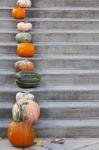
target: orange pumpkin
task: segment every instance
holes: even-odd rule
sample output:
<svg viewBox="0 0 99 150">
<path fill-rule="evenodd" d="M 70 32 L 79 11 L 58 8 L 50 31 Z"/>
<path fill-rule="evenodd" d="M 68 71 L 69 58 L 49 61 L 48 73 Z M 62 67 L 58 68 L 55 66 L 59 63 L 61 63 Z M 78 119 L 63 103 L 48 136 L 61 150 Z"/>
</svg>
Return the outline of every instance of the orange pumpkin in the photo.
<svg viewBox="0 0 99 150">
<path fill-rule="evenodd" d="M 26 16 L 26 10 L 24 8 L 16 7 L 14 9 L 13 7 L 12 13 L 12 17 L 16 19 L 24 19 Z"/>
<path fill-rule="evenodd" d="M 17 49 L 17 54 L 22 57 L 30 57 L 34 56 L 35 52 L 36 48 L 35 50 L 35 45 L 31 43 L 20 43 L 22 44 L 18 44 Z"/>
<path fill-rule="evenodd" d="M 20 148 L 24 147 L 27 147 L 33 145 L 35 137 L 35 132 L 34 128 L 33 128 L 31 123 L 26 121 L 24 122 L 11 122 L 8 128 L 8 134 L 7 132 L 8 138 L 11 144 L 17 147 L 22 147 Z"/>
<path fill-rule="evenodd" d="M 35 67 L 34 63 L 32 63 L 32 62 L 27 60 L 26 58 L 25 60 L 17 61 L 15 64 L 15 68 L 17 72 L 20 71 L 32 71 Z"/>
</svg>

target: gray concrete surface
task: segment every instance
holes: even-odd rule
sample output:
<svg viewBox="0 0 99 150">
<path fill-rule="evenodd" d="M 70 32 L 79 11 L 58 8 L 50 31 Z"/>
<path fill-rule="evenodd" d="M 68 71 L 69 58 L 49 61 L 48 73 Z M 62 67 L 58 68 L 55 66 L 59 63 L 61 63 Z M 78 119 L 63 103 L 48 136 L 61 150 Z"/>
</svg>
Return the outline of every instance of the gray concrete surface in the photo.
<svg viewBox="0 0 99 150">
<path fill-rule="evenodd" d="M 73 139 L 65 139 L 65 143 L 63 145 L 57 144 L 52 144 L 51 142 L 52 138 L 42 138 L 44 142 L 45 147 L 50 148 L 52 149 L 50 150 L 99 150 L 99 138 L 76 138 L 78 139 L 74 138 L 76 139 L 71 138 Z M 23 150 L 20 148 L 16 148 L 10 144 L 8 140 L 2 140 L 1 138 L 0 143 L 0 150 L 6 150 L 4 149 L 11 150 L 19 150 L 17 149 Z M 46 150 L 48 149 L 41 147 L 37 146 L 33 146 L 28 148 L 22 149 L 25 150 Z M 39 139 L 34 140 L 36 141 Z"/>
</svg>

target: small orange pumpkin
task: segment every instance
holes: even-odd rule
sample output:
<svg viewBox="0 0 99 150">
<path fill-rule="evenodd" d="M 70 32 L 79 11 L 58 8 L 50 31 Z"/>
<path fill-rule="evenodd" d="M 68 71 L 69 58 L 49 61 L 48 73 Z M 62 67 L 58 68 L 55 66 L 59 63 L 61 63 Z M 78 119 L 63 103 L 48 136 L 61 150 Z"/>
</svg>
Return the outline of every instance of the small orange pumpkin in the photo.
<svg viewBox="0 0 99 150">
<path fill-rule="evenodd" d="M 35 132 L 34 128 L 33 128 L 31 123 L 26 121 L 24 122 L 11 122 L 8 128 L 8 133 L 7 131 L 8 138 L 11 144 L 17 147 L 19 147 L 23 148 L 28 147 L 32 145 L 33 145 L 35 137 Z"/>
<path fill-rule="evenodd" d="M 26 16 L 26 10 L 24 8 L 16 7 L 14 9 L 13 7 L 12 13 L 12 17 L 16 19 L 24 19 Z"/>
<path fill-rule="evenodd" d="M 18 43 L 17 50 L 17 54 L 22 57 L 30 57 L 34 56 L 36 49 L 35 50 L 35 45 L 31 43 L 20 43 L 19 45 Z"/>
<path fill-rule="evenodd" d="M 34 63 L 32 63 L 32 62 L 27 60 L 26 58 L 25 60 L 17 61 L 15 64 L 15 68 L 17 72 L 22 71 L 32 71 L 35 67 Z"/>
</svg>

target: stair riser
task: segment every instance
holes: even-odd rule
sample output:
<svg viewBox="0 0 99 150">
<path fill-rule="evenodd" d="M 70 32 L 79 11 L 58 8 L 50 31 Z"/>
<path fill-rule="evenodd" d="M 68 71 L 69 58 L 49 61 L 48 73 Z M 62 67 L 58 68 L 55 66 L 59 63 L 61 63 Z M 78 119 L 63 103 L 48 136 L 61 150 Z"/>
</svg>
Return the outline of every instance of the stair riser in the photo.
<svg viewBox="0 0 99 150">
<path fill-rule="evenodd" d="M 49 119 L 47 118 L 52 119 L 66 119 L 64 118 L 68 119 L 73 118 L 78 119 L 78 118 L 82 119 L 88 117 L 99 117 L 99 110 L 98 106 L 96 109 L 95 107 L 93 108 L 88 107 L 80 108 L 81 107 L 77 108 L 67 108 L 63 107 L 65 108 L 59 108 L 61 107 L 57 108 L 52 107 L 54 108 L 47 107 L 49 108 L 42 108 L 41 106 L 41 113 L 40 118 L 44 118 Z M 8 118 L 12 118 L 12 109 L 0 109 L 0 119 L 3 118 L 1 119 Z M 57 106 L 57 101 L 56 104 Z"/>
<path fill-rule="evenodd" d="M 63 1 L 55 0 L 51 0 L 53 1 L 47 0 L 40 1 L 42 0 L 40 0 L 36 1 L 38 0 L 33 0 L 33 5 L 31 6 L 36 7 L 63 7 L 70 6 L 74 6 L 78 7 L 76 6 L 84 7 L 82 6 L 91 7 L 97 6 L 98 8 L 99 5 L 98 0 L 93 0 L 95 1 L 91 0 L 82 0 L 84 1 L 80 0 L 74 0 L 76 1 L 72 0 L 61 0 Z M 8 2 L 8 0 L 2 0 L 4 1 L 0 1 L 0 6 L 7 6 L 7 3 L 9 7 L 10 6 L 15 6 L 16 5 L 16 1 L 14 0 L 13 1 L 9 0 L 9 3 Z"/>
<path fill-rule="evenodd" d="M 84 33 L 69 33 L 71 34 L 65 33 L 45 33 L 39 34 L 41 33 L 37 33 L 33 34 L 33 42 L 42 42 L 40 41 L 45 42 L 99 42 L 99 33 L 90 34 L 86 33 L 82 34 Z M 17 41 L 15 39 L 16 34 L 6 33 L 0 33 L 1 37 L 0 35 L 0 41 L 7 42 L 13 42 Z"/>
<path fill-rule="evenodd" d="M 91 19 L 95 18 L 98 18 L 99 16 L 99 10 L 94 11 L 96 10 L 61 10 L 57 9 L 59 10 L 27 10 L 27 14 L 26 17 L 30 18 L 34 17 L 32 18 L 93 18 Z M 12 10 L 10 9 L 1 9 L 0 17 L 6 17 L 4 16 L 8 17 L 11 17 L 11 14 Z"/>
<path fill-rule="evenodd" d="M 41 91 L 37 91 L 35 88 L 33 94 L 35 95 L 36 99 L 38 102 L 42 100 L 51 100 L 58 101 L 56 100 L 63 101 L 77 101 L 75 102 L 80 101 L 92 101 L 99 100 L 99 90 L 91 91 L 70 91 L 72 90 L 66 91 L 67 90 L 61 91 L 57 91 L 59 90 L 53 91 L 54 90 L 48 91 L 47 90 Z M 4 91 L 0 92 L 0 101 L 2 102 L 6 101 L 4 102 L 11 102 L 15 103 L 15 96 L 18 91 L 27 91 L 24 89 L 19 89 L 17 92 L 17 89 L 14 93 L 12 90 L 13 89 L 8 89 L 12 91 L 8 92 Z"/>
<path fill-rule="evenodd" d="M 68 30 L 69 29 L 74 29 L 81 30 L 79 29 L 86 30 L 91 30 L 91 29 L 95 30 L 97 29 L 98 31 L 99 27 L 99 22 L 91 22 L 87 21 L 89 22 L 84 21 L 86 22 L 82 21 L 84 22 L 80 21 L 82 22 L 76 21 L 70 21 L 72 22 L 68 21 L 43 21 L 39 20 L 41 21 L 29 21 L 31 22 L 33 26 L 33 30 L 36 29 L 64 29 Z M 0 26 L 0 28 L 4 28 L 2 29 L 7 28 L 12 29 L 16 29 L 17 25 L 18 22 L 20 22 L 16 20 L 12 21 L 11 20 L 9 21 L 3 21 L 5 20 L 1 21 Z"/>
<path fill-rule="evenodd" d="M 71 68 L 76 69 L 94 69 L 92 68 L 97 69 L 99 68 L 99 60 L 84 60 L 86 59 L 80 60 L 67 60 L 61 59 L 63 60 L 59 59 L 55 60 L 56 59 L 52 60 L 54 59 L 49 59 L 47 60 L 34 60 L 34 62 L 36 66 L 36 68 L 40 69 L 44 68 L 45 69 L 57 68 L 58 70 L 58 68 L 62 69 L 60 68 L 69 69 L 73 69 Z M 0 69 L 9 69 L 7 68 L 11 69 L 15 67 L 14 66 L 15 62 L 19 60 L 20 59 L 15 59 L 17 60 L 0 60 Z M 32 61 L 34 59 L 33 57 Z"/>
<path fill-rule="evenodd" d="M 42 137 L 43 134 L 43 137 L 53 137 L 57 136 L 70 138 L 77 137 L 99 137 L 99 127 L 68 127 L 64 128 L 60 127 L 61 128 L 57 127 L 53 128 L 48 128 L 50 127 L 47 128 L 43 127 L 45 128 L 40 128 L 36 127 L 36 136 L 38 137 Z M 0 127 L 0 137 L 7 137 L 7 128 L 2 127 L 1 129 Z"/>
<path fill-rule="evenodd" d="M 82 85 L 86 84 L 84 85 L 89 84 L 99 84 L 99 74 L 91 74 L 77 75 L 78 74 L 74 75 L 76 74 L 61 75 L 55 74 L 57 75 L 53 74 L 52 75 L 48 74 L 50 75 L 43 74 L 45 75 L 40 74 L 41 81 L 40 82 L 41 85 L 72 85 L 70 84 L 77 85 L 82 84 Z M 6 84 L 4 83 L 14 84 L 15 80 L 15 74 L 11 75 L 0 75 L 0 84 Z"/>
<path fill-rule="evenodd" d="M 99 54 L 99 45 L 94 46 L 96 45 L 91 46 L 89 45 L 90 46 L 82 45 L 78 46 L 80 45 L 75 46 L 77 45 L 65 45 L 65 46 L 61 44 L 62 45 L 50 45 L 48 46 L 44 45 L 40 46 L 36 46 L 36 54 L 41 54 L 39 55 L 48 54 L 52 54 L 50 55 L 54 54 L 52 55 L 56 54 L 58 55 L 62 54 L 60 55 L 65 54 L 63 55 L 72 54 L 87 54 L 85 55 L 90 54 Z M 16 54 L 16 46 L 11 46 L 8 45 L 4 46 L 0 46 L 0 54 Z"/>
</svg>

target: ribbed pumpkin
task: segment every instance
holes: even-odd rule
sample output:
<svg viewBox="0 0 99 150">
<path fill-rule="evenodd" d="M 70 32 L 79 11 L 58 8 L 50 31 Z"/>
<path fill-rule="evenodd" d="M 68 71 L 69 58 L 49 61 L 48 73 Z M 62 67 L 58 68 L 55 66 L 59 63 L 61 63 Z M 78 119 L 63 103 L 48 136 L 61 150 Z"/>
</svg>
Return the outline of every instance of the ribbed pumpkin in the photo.
<svg viewBox="0 0 99 150">
<path fill-rule="evenodd" d="M 12 13 L 12 17 L 16 19 L 24 19 L 26 16 L 26 10 L 24 8 L 16 7 L 14 9 L 13 7 Z"/>
<path fill-rule="evenodd" d="M 27 32 L 21 32 L 17 34 L 16 37 L 16 41 L 19 43 L 23 43 L 27 42 L 31 43 L 32 41 L 32 37 L 31 33 Z"/>
<path fill-rule="evenodd" d="M 16 75 L 16 82 L 19 87 L 24 88 L 34 88 L 38 86 L 39 85 L 40 77 L 37 73 L 30 71 L 26 72 L 28 71 L 20 71 L 22 72 L 18 72 Z"/>
<path fill-rule="evenodd" d="M 27 60 L 26 58 L 25 60 L 17 61 L 15 64 L 15 68 L 17 72 L 22 71 L 34 71 L 32 70 L 36 67 L 35 66 L 32 62 Z"/>
<path fill-rule="evenodd" d="M 17 3 L 17 4 L 19 7 L 23 7 L 27 8 L 31 7 L 31 1 L 29 0 L 18 0 Z"/>
<path fill-rule="evenodd" d="M 29 93 L 30 92 L 19 92 L 17 93 L 16 94 L 16 100 L 17 104 L 21 104 L 25 101 L 30 100 L 34 100 L 34 95 Z"/>
<path fill-rule="evenodd" d="M 35 45 L 31 43 L 20 43 L 19 45 L 18 43 L 17 50 L 17 54 L 22 57 L 30 57 L 34 56 L 36 49 L 35 50 Z"/>
<path fill-rule="evenodd" d="M 26 121 L 24 122 L 11 122 L 9 125 L 7 135 L 9 140 L 11 144 L 17 147 L 23 148 L 28 147 L 32 145 L 33 145 L 35 137 L 35 132 L 34 128 L 33 128 L 31 123 Z"/>
<path fill-rule="evenodd" d="M 22 120 L 27 120 L 31 122 L 31 123 L 35 123 L 38 119 L 40 114 L 40 110 L 39 106 L 35 101 L 31 100 L 23 100 L 23 103 L 20 99 L 19 101 L 21 101 L 21 104 L 20 105 L 16 103 L 13 107 L 12 112 L 14 122 L 15 121 L 20 122 Z"/>
<path fill-rule="evenodd" d="M 22 32 L 28 31 L 32 30 L 32 24 L 31 23 L 19 22 L 17 25 L 17 29 Z"/>
</svg>

